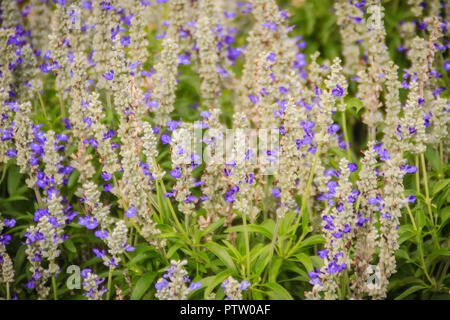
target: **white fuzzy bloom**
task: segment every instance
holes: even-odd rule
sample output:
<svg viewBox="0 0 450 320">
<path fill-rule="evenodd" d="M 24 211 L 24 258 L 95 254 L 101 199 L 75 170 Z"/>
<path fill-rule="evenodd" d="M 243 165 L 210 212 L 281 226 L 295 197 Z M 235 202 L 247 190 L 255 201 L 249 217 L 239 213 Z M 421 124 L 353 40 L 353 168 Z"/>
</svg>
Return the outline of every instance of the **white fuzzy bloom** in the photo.
<svg viewBox="0 0 450 320">
<path fill-rule="evenodd" d="M 118 220 L 112 232 L 108 236 L 106 241 L 109 249 L 109 253 L 114 257 L 115 263 L 120 263 L 121 259 L 120 255 L 126 250 L 125 246 L 127 243 L 128 229 L 124 220 Z"/>
<path fill-rule="evenodd" d="M 158 155 L 157 144 L 157 139 L 149 122 L 144 121 L 142 122 L 144 131 L 142 138 L 143 144 L 143 152 L 146 157 L 146 160 L 149 165 L 150 172 L 156 181 L 162 179 L 165 173 L 158 165 L 156 159 Z"/>
<path fill-rule="evenodd" d="M 364 153 L 364 157 L 361 161 L 361 169 L 359 173 L 359 179 L 357 183 L 360 193 L 360 215 L 356 223 L 360 223 L 357 230 L 354 256 L 356 281 L 353 286 L 353 291 L 354 297 L 358 299 L 362 298 L 364 294 L 369 292 L 367 285 L 368 276 L 367 271 L 370 266 L 375 249 L 378 244 L 378 235 L 374 224 L 376 220 L 375 209 L 369 202 L 371 198 L 375 199 L 377 195 L 377 179 L 376 166 L 377 162 L 376 158 L 377 154 L 374 148 L 375 142 L 370 141 L 367 149 Z"/>
<path fill-rule="evenodd" d="M 152 92 L 152 100 L 158 104 L 154 111 L 155 115 L 155 122 L 159 125 L 163 125 L 170 120 L 169 114 L 174 110 L 175 94 L 175 90 L 177 86 L 176 75 L 177 77 L 178 63 L 178 54 L 179 50 L 177 42 L 168 36 L 163 41 L 163 48 L 160 59 L 155 68 L 157 73 L 153 77 L 153 84 L 154 88 Z"/>
<path fill-rule="evenodd" d="M 185 283 L 189 282 L 187 276 L 188 274 L 184 267 L 188 262 L 185 260 L 179 261 L 171 260 L 171 267 L 164 270 L 167 272 L 163 277 L 159 279 L 155 287 L 156 287 L 158 291 L 154 296 L 160 300 L 186 300 L 189 293 L 195 289 L 191 286 L 195 283 L 193 283 L 188 287 Z"/>
<path fill-rule="evenodd" d="M 384 173 L 384 184 L 382 209 L 380 213 L 380 223 L 381 223 L 379 244 L 380 248 L 378 267 L 380 274 L 380 284 L 370 290 L 369 294 L 374 297 L 385 298 L 390 276 L 396 271 L 395 251 L 399 248 L 398 239 L 398 232 L 399 220 L 401 216 L 401 210 L 404 206 L 404 188 L 402 182 L 405 173 L 399 168 L 404 162 L 401 158 L 401 154 L 395 153 L 384 164 L 382 169 Z"/>
<path fill-rule="evenodd" d="M 100 200 L 100 192 L 97 185 L 91 181 L 87 181 L 87 182 L 83 184 L 77 192 L 77 196 L 83 199 L 83 204 L 87 211 L 91 213 L 97 220 L 102 230 L 108 230 L 114 222 L 114 219 L 110 215 L 110 210 L 109 206 L 105 206 Z"/>
<path fill-rule="evenodd" d="M 83 294 L 88 297 L 89 300 L 102 300 L 104 295 L 108 290 L 105 289 L 103 285 L 101 289 L 99 289 L 99 285 L 106 279 L 101 279 L 94 273 L 89 269 L 84 269 L 83 272 L 84 279 L 83 282 L 83 289 L 87 292 Z"/>
<path fill-rule="evenodd" d="M 222 285 L 224 292 L 227 296 L 226 300 L 241 300 L 243 299 L 242 292 L 242 283 L 240 283 L 235 279 L 231 276 L 229 276 L 222 284 Z"/>
<path fill-rule="evenodd" d="M 0 283 L 10 283 L 14 281 L 14 277 L 15 271 L 14 273 L 13 263 L 6 249 L 6 245 L 4 244 L 7 243 L 3 241 L 1 242 L 0 243 Z M 0 213 L 0 238 L 7 236 L 5 235 L 1 236 L 3 232 L 6 226 L 5 227 L 4 219 L 2 220 L 2 216 Z"/>
<path fill-rule="evenodd" d="M 184 123 L 174 131 L 171 142 L 172 154 L 172 162 L 174 170 L 177 172 L 176 181 L 174 188 L 176 192 L 175 198 L 178 202 L 178 207 L 180 211 L 187 215 L 191 215 L 194 211 L 195 207 L 195 201 L 189 198 L 192 196 L 190 189 L 194 184 L 194 181 L 190 171 L 192 170 L 190 167 L 192 154 L 194 153 L 193 146 L 193 131 L 194 126 L 192 124 Z"/>
<path fill-rule="evenodd" d="M 216 70 L 219 60 L 216 43 L 212 29 L 213 23 L 213 1 L 209 0 L 201 0 L 200 5 L 200 15 L 197 23 L 198 27 L 195 36 L 199 50 L 200 64 L 199 71 L 201 79 L 202 79 L 201 88 L 202 97 L 206 106 L 209 107 L 214 106 L 217 102 L 217 97 L 220 93 L 219 80 L 219 75 Z"/>
<path fill-rule="evenodd" d="M 347 75 L 355 74 L 361 67 L 359 63 L 360 59 L 360 43 L 365 39 L 367 31 L 365 24 L 363 23 L 364 17 L 363 11 L 359 8 L 357 8 L 353 2 L 346 0 L 338 0 L 334 2 L 334 6 L 342 42 L 342 54 L 345 60 L 344 71 Z"/>
<path fill-rule="evenodd" d="M 31 175 L 31 168 L 29 164 L 32 154 L 32 150 L 28 147 L 33 140 L 32 123 L 30 118 L 31 112 L 31 102 L 27 102 L 22 104 L 18 105 L 18 109 L 16 113 L 15 119 L 14 134 L 15 145 L 17 152 L 16 164 L 20 167 L 20 171 L 22 174 L 26 173 Z"/>
<path fill-rule="evenodd" d="M 46 176 L 50 178 L 54 178 L 55 183 L 55 187 L 61 186 L 62 182 L 63 175 L 58 172 L 58 166 L 63 160 L 62 156 L 56 151 L 55 147 L 56 145 L 55 132 L 50 130 L 45 134 L 46 140 L 44 146 L 44 152 L 43 163 L 45 163 L 45 167 L 44 172 Z"/>
<path fill-rule="evenodd" d="M 49 1 L 35 0 L 31 0 L 31 8 L 29 18 L 31 34 L 31 40 L 33 47 L 44 52 L 47 42 L 48 36 L 50 32 L 50 25 L 47 23 L 43 23 L 43 21 L 51 21 L 51 9 Z"/>
</svg>

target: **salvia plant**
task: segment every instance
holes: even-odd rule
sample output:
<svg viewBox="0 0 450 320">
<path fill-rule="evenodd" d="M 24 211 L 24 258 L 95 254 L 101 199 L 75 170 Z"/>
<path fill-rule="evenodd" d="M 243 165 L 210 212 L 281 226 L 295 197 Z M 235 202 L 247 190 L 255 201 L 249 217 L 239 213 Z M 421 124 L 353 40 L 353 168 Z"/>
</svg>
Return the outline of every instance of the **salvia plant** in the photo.
<svg viewBox="0 0 450 320">
<path fill-rule="evenodd" d="M 321 0 L 317 1 L 229 0 L 3 0 L 0 4 L 0 298 L 5 299 L 220 299 L 441 299 L 450 297 L 450 256 L 449 77 L 448 40 L 450 7 L 448 1 Z"/>
</svg>

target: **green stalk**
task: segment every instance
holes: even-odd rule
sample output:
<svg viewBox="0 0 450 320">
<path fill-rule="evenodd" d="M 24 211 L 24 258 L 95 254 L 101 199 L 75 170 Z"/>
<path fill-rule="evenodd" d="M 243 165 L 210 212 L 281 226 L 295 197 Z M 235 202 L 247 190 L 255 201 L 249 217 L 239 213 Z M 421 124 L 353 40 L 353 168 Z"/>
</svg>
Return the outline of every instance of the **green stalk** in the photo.
<svg viewBox="0 0 450 320">
<path fill-rule="evenodd" d="M 352 159 L 352 155 L 351 154 L 349 140 L 347 130 L 346 117 L 345 112 L 344 110 L 341 114 L 341 118 L 342 122 L 344 139 L 346 144 L 346 148 L 348 159 L 351 163 Z"/>
<path fill-rule="evenodd" d="M 416 172 L 415 176 L 416 180 L 416 188 L 417 194 L 419 194 L 421 193 L 420 188 L 420 170 L 419 159 L 417 155 L 415 157 L 415 166 L 419 169 Z"/>
<path fill-rule="evenodd" d="M 428 181 L 426 168 L 424 154 L 422 153 L 421 152 L 420 156 L 422 167 L 423 175 L 425 190 L 426 203 L 427 205 L 428 211 L 432 225 L 434 225 L 434 221 L 431 206 L 431 201 L 429 196 Z"/>
<path fill-rule="evenodd" d="M 317 166 L 317 162 L 321 149 L 321 144 L 319 144 L 317 148 L 314 161 L 307 184 L 307 186 L 305 194 L 302 200 L 302 204 L 296 221 L 293 233 L 294 236 L 296 232 L 301 218 L 301 217 L 306 206 L 307 200 L 312 182 L 316 166 Z M 291 237 L 288 244 L 287 249 L 288 250 L 289 250 L 293 237 Z"/>
<path fill-rule="evenodd" d="M 45 103 L 44 105 L 43 99 L 40 93 L 38 91 L 38 95 L 41 107 L 46 121 L 47 122 L 49 123 L 50 127 L 52 127 L 50 120 L 49 121 L 46 111 Z"/>
<path fill-rule="evenodd" d="M 6 284 L 6 300 L 10 300 L 10 284 L 8 281 Z"/>
<path fill-rule="evenodd" d="M 424 257 L 422 241 L 422 239 L 419 235 L 419 230 L 418 230 L 416 225 L 415 220 L 409 207 L 409 204 L 407 203 L 406 207 L 415 231 L 417 243 L 418 243 L 418 248 L 421 260 L 422 266 L 422 268 L 427 278 L 430 282 L 432 284 L 433 284 L 432 280 L 428 273 L 425 262 Z"/>
<path fill-rule="evenodd" d="M 246 212 L 242 213 L 243 222 L 244 230 L 244 234 L 246 250 L 247 270 L 247 277 L 249 280 L 251 271 L 250 268 L 250 253 L 249 238 L 247 225 L 246 218 Z"/>
<path fill-rule="evenodd" d="M 106 300 L 109 300 L 111 295 L 111 289 L 112 279 L 112 275 L 113 269 L 111 265 L 109 269 L 108 277 L 107 290 L 108 288 L 107 296 Z"/>
<path fill-rule="evenodd" d="M 277 239 L 279 229 L 280 225 L 280 219 L 277 215 L 276 222 L 276 223 L 273 236 L 271 243 L 270 252 L 270 257 L 271 257 L 268 270 L 272 269 L 271 268 L 272 263 L 273 259 L 272 258 L 275 246 Z M 264 278 L 264 282 L 265 282 L 267 274 L 268 273 L 265 273 Z"/>
<path fill-rule="evenodd" d="M 58 94 L 58 98 L 60 103 L 61 114 L 62 118 L 65 118 L 65 110 L 62 98 L 60 94 Z"/>
<path fill-rule="evenodd" d="M 409 207 L 409 206 L 408 202 L 406 205 L 407 211 L 410 217 L 410 219 L 413 225 L 414 230 L 417 231 L 417 227 L 415 223 L 415 220 Z"/>
<path fill-rule="evenodd" d="M 54 275 L 52 275 L 52 281 L 51 279 L 52 284 L 54 300 L 58 300 L 57 292 L 56 279 Z M 50 270 L 54 268 L 52 268 L 53 266 L 53 261 L 50 261 Z"/>
<path fill-rule="evenodd" d="M 157 199 L 158 208 L 161 222 L 163 223 L 164 222 L 162 210 L 162 206 L 160 197 L 160 193 L 158 184 L 158 180 L 156 183 Z"/>
<path fill-rule="evenodd" d="M 176 224 L 180 231 L 186 235 L 187 237 L 186 233 L 178 219 L 176 214 L 171 203 L 170 199 L 167 199 L 168 205 L 169 203 L 169 208 L 171 212 Z M 161 180 L 159 181 L 160 183 L 164 193 L 166 193 L 166 190 L 163 182 Z"/>
</svg>

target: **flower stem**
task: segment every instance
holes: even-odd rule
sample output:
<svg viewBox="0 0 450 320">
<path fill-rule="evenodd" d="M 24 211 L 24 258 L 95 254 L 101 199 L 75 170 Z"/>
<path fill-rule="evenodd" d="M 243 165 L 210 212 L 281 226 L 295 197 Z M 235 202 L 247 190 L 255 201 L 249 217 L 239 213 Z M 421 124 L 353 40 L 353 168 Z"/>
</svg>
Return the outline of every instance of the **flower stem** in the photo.
<svg viewBox="0 0 450 320">
<path fill-rule="evenodd" d="M 277 239 L 279 229 L 280 225 L 280 219 L 277 215 L 276 223 L 273 236 L 271 243 L 270 252 L 270 257 L 271 257 L 268 270 L 272 269 L 271 268 L 272 262 L 273 261 L 272 258 L 275 246 Z M 264 282 L 266 281 L 266 277 L 268 273 L 265 273 L 264 278 Z"/>
<path fill-rule="evenodd" d="M 321 150 L 321 144 L 319 144 L 317 148 L 314 161 L 307 184 L 306 192 L 305 193 L 302 200 L 302 204 L 293 230 L 293 234 L 294 236 L 296 232 L 301 218 L 304 210 L 306 206 L 307 200 L 312 182 L 319 155 Z M 287 250 L 289 250 L 293 237 L 290 237 L 289 244 L 288 242 Z"/>
<path fill-rule="evenodd" d="M 56 281 L 56 277 L 53 275 L 52 274 L 52 279 L 51 279 L 53 291 L 54 300 L 58 300 L 57 291 Z M 54 269 L 53 268 L 53 261 L 50 261 L 50 270 Z"/>
<path fill-rule="evenodd" d="M 425 154 L 421 153 L 420 156 L 422 167 L 423 175 L 425 190 L 425 199 L 428 211 L 432 225 L 434 225 L 433 213 L 432 212 L 431 205 L 431 201 L 429 195 L 428 181 L 426 167 L 424 155 Z"/>
<path fill-rule="evenodd" d="M 169 203 L 169 208 L 171 212 L 176 224 L 180 231 L 187 236 L 186 233 L 178 219 L 178 218 L 175 212 L 171 203 L 170 199 L 167 199 L 168 205 Z M 159 180 L 159 181 L 164 193 L 166 193 L 166 190 L 163 182 L 161 181 L 163 180 Z"/>
<path fill-rule="evenodd" d="M 413 216 L 410 207 L 409 209 L 409 205 L 407 202 L 406 206 L 408 214 L 410 217 L 411 221 L 413 225 L 414 230 L 417 231 L 417 227 L 415 223 L 415 220 Z"/>
<path fill-rule="evenodd" d="M 242 216 L 243 220 L 244 234 L 246 250 L 247 270 L 247 276 L 249 279 L 251 271 L 250 268 L 250 254 L 249 237 L 248 233 L 246 213 L 244 212 L 243 211 Z"/>
<path fill-rule="evenodd" d="M 41 107 L 46 121 L 47 122 L 49 123 L 50 127 L 52 127 L 50 120 L 49 121 L 46 111 L 45 103 L 44 105 L 43 99 L 40 93 L 38 91 L 38 95 Z"/>
<path fill-rule="evenodd" d="M 10 300 L 10 283 L 8 282 L 6 282 L 6 300 Z"/>
<path fill-rule="evenodd" d="M 420 193 L 420 170 L 419 159 L 417 155 L 415 157 L 415 166 L 419 169 L 416 172 L 415 179 L 416 177 L 416 190 L 419 195 Z"/>
<path fill-rule="evenodd" d="M 341 114 L 341 118 L 343 129 L 344 139 L 346 144 L 346 148 L 348 159 L 350 162 L 352 161 L 352 157 L 350 149 L 350 145 L 347 131 L 346 117 L 345 112 L 344 110 Z"/>
<path fill-rule="evenodd" d="M 107 294 L 107 298 L 105 299 L 109 300 L 111 295 L 111 290 L 112 278 L 112 274 L 113 270 L 112 266 L 110 266 L 108 276 L 108 280 L 107 287 L 108 291 Z"/>
</svg>

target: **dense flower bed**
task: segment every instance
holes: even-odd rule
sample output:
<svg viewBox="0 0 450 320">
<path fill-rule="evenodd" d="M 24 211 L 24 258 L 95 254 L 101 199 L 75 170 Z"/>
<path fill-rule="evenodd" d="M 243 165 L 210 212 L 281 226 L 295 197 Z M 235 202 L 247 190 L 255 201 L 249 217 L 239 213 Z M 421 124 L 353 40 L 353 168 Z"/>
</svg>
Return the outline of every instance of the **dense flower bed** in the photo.
<svg viewBox="0 0 450 320">
<path fill-rule="evenodd" d="M 3 0 L 0 5 L 0 135 L 0 298 L 13 299 L 336 299 L 448 298 L 450 289 L 449 174 L 448 32 L 449 8 L 444 1 L 323 0 L 319 1 L 137 0 Z"/>
</svg>

